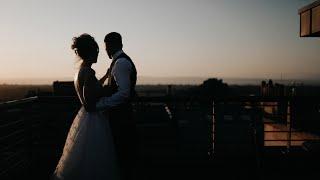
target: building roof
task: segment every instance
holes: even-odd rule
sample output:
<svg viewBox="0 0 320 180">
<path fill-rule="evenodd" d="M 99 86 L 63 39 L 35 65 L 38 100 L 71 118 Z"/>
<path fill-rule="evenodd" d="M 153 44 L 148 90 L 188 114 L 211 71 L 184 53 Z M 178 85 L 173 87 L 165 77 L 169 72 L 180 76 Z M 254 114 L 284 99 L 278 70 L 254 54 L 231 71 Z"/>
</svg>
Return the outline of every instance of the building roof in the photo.
<svg viewBox="0 0 320 180">
<path fill-rule="evenodd" d="M 301 8 L 300 10 L 299 8 L 299 12 L 298 10 L 299 14 L 300 14 L 308 10 L 318 6 L 320 5 L 320 0 L 318 0 L 314 2 Z"/>
</svg>

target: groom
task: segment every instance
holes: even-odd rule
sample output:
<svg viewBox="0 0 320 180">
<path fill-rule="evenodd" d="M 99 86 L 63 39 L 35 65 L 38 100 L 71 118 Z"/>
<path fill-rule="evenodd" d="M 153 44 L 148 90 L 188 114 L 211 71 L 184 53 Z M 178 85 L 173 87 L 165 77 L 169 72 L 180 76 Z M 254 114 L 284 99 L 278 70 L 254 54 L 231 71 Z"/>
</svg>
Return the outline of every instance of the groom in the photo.
<svg viewBox="0 0 320 180">
<path fill-rule="evenodd" d="M 96 105 L 97 109 L 101 109 L 101 107 L 106 107 L 109 111 L 105 114 L 108 116 L 113 137 L 118 160 L 120 167 L 121 173 L 125 179 L 129 179 L 132 175 L 132 170 L 133 170 L 136 146 L 136 134 L 135 123 L 133 118 L 133 114 L 131 101 L 135 94 L 135 88 L 137 76 L 137 72 L 134 64 L 130 57 L 124 53 L 122 49 L 123 45 L 122 42 L 122 38 L 120 34 L 116 32 L 111 32 L 105 36 L 104 40 L 107 53 L 112 62 L 105 76 L 99 81 L 103 83 L 107 78 L 108 80 L 107 86 L 104 87 L 105 95 L 106 97 L 101 98 Z"/>
</svg>

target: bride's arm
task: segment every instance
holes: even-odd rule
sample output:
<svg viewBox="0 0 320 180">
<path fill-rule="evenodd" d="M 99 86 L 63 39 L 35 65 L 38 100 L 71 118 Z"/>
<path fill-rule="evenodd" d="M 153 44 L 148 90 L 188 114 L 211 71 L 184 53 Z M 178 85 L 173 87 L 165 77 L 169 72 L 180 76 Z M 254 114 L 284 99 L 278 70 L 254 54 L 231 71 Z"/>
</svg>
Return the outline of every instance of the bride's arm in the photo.
<svg viewBox="0 0 320 180">
<path fill-rule="evenodd" d="M 95 105 L 97 100 L 97 90 L 96 86 L 97 80 L 95 77 L 95 74 L 93 70 L 92 71 L 88 71 L 85 76 L 83 90 L 83 96 L 85 101 L 84 105 L 85 109 L 89 112 L 95 111 L 96 109 Z"/>
<path fill-rule="evenodd" d="M 102 86 L 108 77 L 109 77 L 110 69 L 108 69 L 106 74 L 99 80 L 99 81 Z"/>
</svg>

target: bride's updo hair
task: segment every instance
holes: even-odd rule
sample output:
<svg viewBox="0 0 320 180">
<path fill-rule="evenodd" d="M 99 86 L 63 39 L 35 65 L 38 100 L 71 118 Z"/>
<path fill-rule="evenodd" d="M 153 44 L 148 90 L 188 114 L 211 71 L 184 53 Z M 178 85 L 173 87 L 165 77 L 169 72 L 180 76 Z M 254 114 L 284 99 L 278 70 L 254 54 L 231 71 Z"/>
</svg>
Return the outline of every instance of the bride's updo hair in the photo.
<svg viewBox="0 0 320 180">
<path fill-rule="evenodd" d="M 73 38 L 73 42 L 71 46 L 71 50 L 72 48 L 78 56 L 84 61 L 91 61 L 91 58 L 98 55 L 99 49 L 97 42 L 95 40 L 91 35 L 84 33 L 77 37 L 75 37 Z"/>
</svg>

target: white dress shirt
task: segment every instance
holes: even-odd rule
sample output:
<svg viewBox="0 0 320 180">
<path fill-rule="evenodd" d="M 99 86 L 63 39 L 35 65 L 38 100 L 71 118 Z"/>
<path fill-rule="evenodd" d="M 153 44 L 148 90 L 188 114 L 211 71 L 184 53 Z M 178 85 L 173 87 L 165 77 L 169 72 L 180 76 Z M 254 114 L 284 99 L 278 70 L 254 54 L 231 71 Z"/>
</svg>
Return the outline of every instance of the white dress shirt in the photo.
<svg viewBox="0 0 320 180">
<path fill-rule="evenodd" d="M 111 96 L 109 97 L 104 97 L 100 98 L 96 105 L 97 110 L 102 110 L 116 106 L 126 102 L 130 97 L 130 92 L 131 82 L 130 77 L 132 69 L 132 66 L 130 62 L 125 58 L 119 58 L 115 63 L 112 68 L 111 71 L 111 76 L 113 76 L 115 80 L 118 87 L 118 91 Z M 114 62 L 118 56 L 124 52 L 120 50 L 119 49 L 112 57 L 112 58 Z"/>
</svg>

